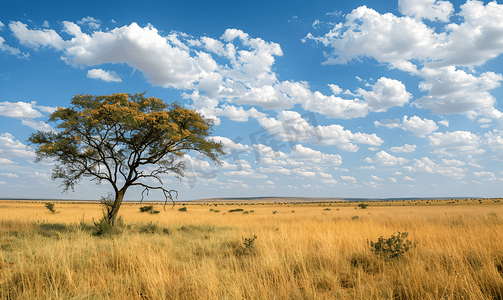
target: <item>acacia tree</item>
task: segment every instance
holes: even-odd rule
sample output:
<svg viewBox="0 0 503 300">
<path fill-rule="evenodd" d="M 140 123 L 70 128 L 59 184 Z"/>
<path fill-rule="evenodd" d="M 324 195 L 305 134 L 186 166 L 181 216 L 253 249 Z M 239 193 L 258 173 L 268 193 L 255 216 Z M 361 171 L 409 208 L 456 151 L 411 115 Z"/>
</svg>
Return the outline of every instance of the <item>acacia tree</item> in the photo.
<svg viewBox="0 0 503 300">
<path fill-rule="evenodd" d="M 56 123 L 57 132 L 39 132 L 31 134 L 28 140 L 30 144 L 37 145 L 36 154 L 36 163 L 46 158 L 52 158 L 56 163 L 52 173 L 52 180 L 61 179 L 65 192 L 71 189 L 85 177 L 91 177 L 99 183 L 104 181 L 110 183 L 114 189 L 115 198 L 107 209 L 105 217 L 109 224 L 114 224 L 125 194 L 129 187 L 139 186 L 143 188 L 142 195 L 152 189 L 161 190 L 165 197 L 165 206 L 169 198 L 174 203 L 172 193 L 179 195 L 177 191 L 164 188 L 161 175 L 171 172 L 180 179 L 184 176 L 185 164 L 182 156 L 189 151 L 196 151 L 206 156 L 216 164 L 221 164 L 217 155 L 224 154 L 222 144 L 206 139 L 211 133 L 212 121 L 205 119 L 196 112 L 182 107 L 177 102 L 167 105 L 161 100 L 153 97 L 145 98 L 144 93 L 132 94 L 120 93 L 108 96 L 77 95 L 72 99 L 70 108 L 60 108 L 51 115 L 49 121 Z M 150 184 L 152 178 L 158 185 Z"/>
</svg>

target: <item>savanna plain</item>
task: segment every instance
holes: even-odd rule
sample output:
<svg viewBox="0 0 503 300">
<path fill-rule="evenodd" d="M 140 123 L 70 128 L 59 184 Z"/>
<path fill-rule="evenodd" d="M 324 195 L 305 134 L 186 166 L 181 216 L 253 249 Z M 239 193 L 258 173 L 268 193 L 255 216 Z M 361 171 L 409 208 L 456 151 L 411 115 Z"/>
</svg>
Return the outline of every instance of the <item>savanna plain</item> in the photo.
<svg viewBox="0 0 503 300">
<path fill-rule="evenodd" d="M 503 203 L 498 199 L 464 200 L 371 201 L 366 209 L 358 206 L 361 202 L 305 203 L 268 202 L 250 202 L 186 203 L 164 209 L 160 203 L 152 203 L 154 213 L 139 211 L 146 203 L 124 203 L 119 213 L 121 218 L 113 231 L 100 233 L 94 223 L 102 217 L 101 203 L 54 202 L 55 213 L 51 213 L 41 201 L 0 201 L 0 299 L 503 299 Z"/>
</svg>

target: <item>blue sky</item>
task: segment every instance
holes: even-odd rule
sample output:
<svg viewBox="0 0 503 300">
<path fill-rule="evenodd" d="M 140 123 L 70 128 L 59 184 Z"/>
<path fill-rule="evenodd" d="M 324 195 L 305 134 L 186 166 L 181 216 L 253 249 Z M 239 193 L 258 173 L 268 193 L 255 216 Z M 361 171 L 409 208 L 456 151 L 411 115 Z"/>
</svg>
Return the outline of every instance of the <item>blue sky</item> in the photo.
<svg viewBox="0 0 503 300">
<path fill-rule="evenodd" d="M 168 102 L 175 101 L 215 121 L 213 139 L 223 142 L 227 153 L 220 168 L 193 153 L 186 154 L 186 178 L 180 181 L 169 174 L 163 177 L 165 187 L 178 190 L 182 199 L 266 196 L 346 197 L 500 197 L 503 177 L 503 124 L 502 101 L 503 5 L 495 1 L 467 1 L 402 0 L 396 1 L 316 1 L 232 1 L 205 2 L 201 1 L 124 1 L 119 5 L 111 3 L 55 1 L 48 3 L 27 1 L 4 3 L 0 12 L 0 196 L 7 197 L 96 199 L 107 194 L 111 186 L 84 181 L 72 192 L 62 195 L 59 182 L 51 180 L 51 160 L 34 164 L 34 150 L 25 140 L 36 130 L 54 130 L 45 120 L 56 107 L 68 107 L 73 96 L 79 94 L 145 93 Z M 130 190 L 125 197 L 131 200 L 139 199 L 140 190 Z M 152 193 L 149 199 L 160 199 L 161 195 Z"/>
</svg>

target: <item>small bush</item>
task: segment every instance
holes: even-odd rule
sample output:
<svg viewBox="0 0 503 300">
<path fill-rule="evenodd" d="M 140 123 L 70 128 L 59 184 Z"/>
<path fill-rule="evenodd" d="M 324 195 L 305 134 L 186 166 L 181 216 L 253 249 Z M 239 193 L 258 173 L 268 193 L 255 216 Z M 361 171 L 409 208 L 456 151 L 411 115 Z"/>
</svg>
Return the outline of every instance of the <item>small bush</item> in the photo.
<svg viewBox="0 0 503 300">
<path fill-rule="evenodd" d="M 275 214 L 278 212 L 276 211 L 271 212 L 274 214 Z"/>
<path fill-rule="evenodd" d="M 153 205 L 145 205 L 147 206 L 143 206 L 139 208 L 140 212 L 149 212 L 153 210 Z"/>
<path fill-rule="evenodd" d="M 187 207 L 184 206 L 184 207 L 178 209 L 178 211 L 183 212 L 187 212 Z"/>
<path fill-rule="evenodd" d="M 322 210 L 326 211 L 330 211 L 332 209 L 328 208 L 326 208 Z"/>
<path fill-rule="evenodd" d="M 398 232 L 396 234 L 394 233 L 391 237 L 386 239 L 381 236 L 375 244 L 371 240 L 369 244 L 372 252 L 378 255 L 389 258 L 399 258 L 403 256 L 409 250 L 417 245 L 417 242 L 413 243 L 406 239 L 409 233 L 405 232 L 402 233 Z"/>
<path fill-rule="evenodd" d="M 358 207 L 362 208 L 360 209 L 365 209 L 370 205 L 368 204 L 362 203 L 357 205 L 359 206 Z"/>
<path fill-rule="evenodd" d="M 93 234 L 99 236 L 103 236 L 111 234 L 115 234 L 119 233 L 120 229 L 122 229 L 126 227 L 121 217 L 120 217 L 115 220 L 115 224 L 114 226 L 109 224 L 107 219 L 105 215 L 104 217 L 99 220 L 101 221 L 96 222 L 95 223 L 93 219 L 94 227 L 94 229 Z"/>
<path fill-rule="evenodd" d="M 108 220 L 110 216 L 113 209 L 114 200 L 114 196 L 113 193 L 109 192 L 107 196 L 108 197 L 101 197 L 100 202 L 103 209 L 103 213 L 104 217 L 102 217 L 106 220 Z"/>
<path fill-rule="evenodd" d="M 54 208 L 55 204 L 50 202 L 45 202 L 45 206 L 48 210 L 54 214 L 56 213 L 55 209 Z"/>
<path fill-rule="evenodd" d="M 226 243 L 232 250 L 235 256 L 238 257 L 249 255 L 253 254 L 254 247 L 254 243 L 257 237 L 256 235 L 252 235 L 254 236 L 250 238 L 244 238 L 244 241 L 241 245 L 238 241 L 227 243 Z"/>
<path fill-rule="evenodd" d="M 245 238 L 245 240 L 243 244 L 244 245 L 243 254 L 243 255 L 247 255 L 252 253 L 254 245 L 254 242 L 257 237 L 255 234 L 252 238 Z"/>
<path fill-rule="evenodd" d="M 150 223 L 145 225 L 140 228 L 140 232 L 143 233 L 148 233 L 152 234 L 156 232 L 159 228 L 157 224 L 150 222 Z"/>
<path fill-rule="evenodd" d="M 158 210 L 152 210 L 148 212 L 151 214 L 158 214 L 161 212 Z"/>
<path fill-rule="evenodd" d="M 239 208 L 237 209 L 232 209 L 227 212 L 242 212 L 245 210 L 243 209 Z"/>
</svg>

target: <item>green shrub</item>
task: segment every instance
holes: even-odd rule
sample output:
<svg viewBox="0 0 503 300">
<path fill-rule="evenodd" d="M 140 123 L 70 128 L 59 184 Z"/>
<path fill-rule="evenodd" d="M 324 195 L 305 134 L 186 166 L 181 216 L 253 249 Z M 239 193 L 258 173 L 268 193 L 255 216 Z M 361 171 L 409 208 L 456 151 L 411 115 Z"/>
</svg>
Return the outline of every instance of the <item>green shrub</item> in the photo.
<svg viewBox="0 0 503 300">
<path fill-rule="evenodd" d="M 326 211 L 330 211 L 332 209 L 328 208 L 326 208 L 322 210 Z"/>
<path fill-rule="evenodd" d="M 252 253 L 254 245 L 254 242 L 257 237 L 255 234 L 252 238 L 245 238 L 245 240 L 243 244 L 244 245 L 243 254 L 243 255 L 247 255 Z"/>
<path fill-rule="evenodd" d="M 365 209 L 370 205 L 368 204 L 362 203 L 357 205 L 359 206 L 358 207 L 362 208 L 360 209 Z"/>
<path fill-rule="evenodd" d="M 375 244 L 371 240 L 369 244 L 373 253 L 387 258 L 399 258 L 403 256 L 409 250 L 417 245 L 417 242 L 413 243 L 406 239 L 409 233 L 405 232 L 402 233 L 399 232 L 395 233 L 391 237 L 386 239 L 381 236 Z"/>
<path fill-rule="evenodd" d="M 101 197 L 100 202 L 103 209 L 103 213 L 104 217 L 103 218 L 107 220 L 111 214 L 113 207 L 114 201 L 114 197 L 112 193 L 110 191 L 107 196 L 108 197 Z"/>
<path fill-rule="evenodd" d="M 48 210 L 54 214 L 56 213 L 55 209 L 54 208 L 55 204 L 50 202 L 45 202 L 45 206 Z"/>
<path fill-rule="evenodd" d="M 244 242 L 241 244 L 237 241 L 228 243 L 227 245 L 231 247 L 235 256 L 238 257 L 249 255 L 253 254 L 254 247 L 254 243 L 257 237 L 256 235 L 252 235 L 254 236 L 250 238 L 244 238 Z"/>
<path fill-rule="evenodd" d="M 243 212 L 244 210 L 245 209 L 238 208 L 236 209 L 232 209 L 227 212 Z"/>
<path fill-rule="evenodd" d="M 187 212 L 187 207 L 184 206 L 184 207 L 179 208 L 178 211 L 183 212 Z"/>
<path fill-rule="evenodd" d="M 143 206 L 139 208 L 140 212 L 149 212 L 153 210 L 153 205 L 145 205 L 147 206 Z"/>
<path fill-rule="evenodd" d="M 158 210 L 152 210 L 148 212 L 151 214 L 158 214 L 161 212 Z"/>
<path fill-rule="evenodd" d="M 121 217 L 118 217 L 115 222 L 114 226 L 109 224 L 106 215 L 97 222 L 93 221 L 94 225 L 94 229 L 93 234 L 99 236 L 103 236 L 111 234 L 116 234 L 120 232 L 120 230 L 125 228 L 126 226 L 124 222 Z"/>
<path fill-rule="evenodd" d="M 150 223 L 145 225 L 141 227 L 139 231 L 142 233 L 148 233 L 152 234 L 156 232 L 159 228 L 157 224 L 150 222 Z"/>
</svg>

